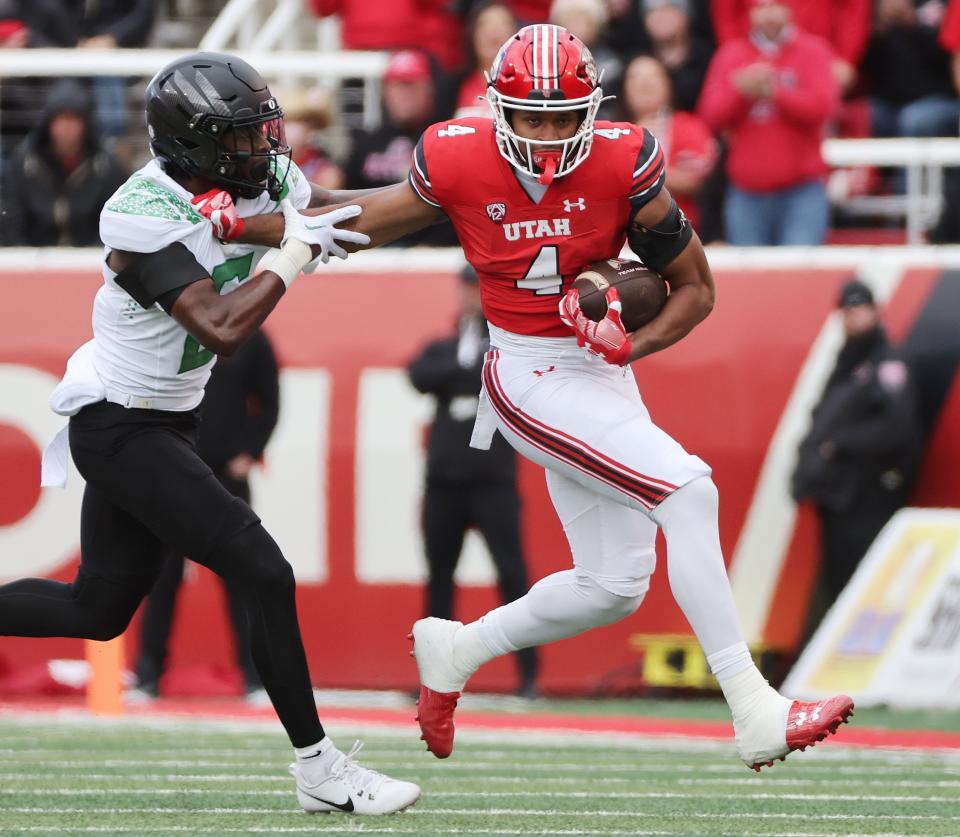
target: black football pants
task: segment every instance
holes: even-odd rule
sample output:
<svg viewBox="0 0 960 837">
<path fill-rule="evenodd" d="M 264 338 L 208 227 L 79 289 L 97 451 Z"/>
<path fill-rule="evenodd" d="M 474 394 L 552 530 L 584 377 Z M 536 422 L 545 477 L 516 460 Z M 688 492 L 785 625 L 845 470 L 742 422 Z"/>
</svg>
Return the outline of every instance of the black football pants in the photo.
<svg viewBox="0 0 960 837">
<path fill-rule="evenodd" d="M 519 519 L 519 499 L 514 485 L 494 483 L 444 483 L 428 481 L 424 496 L 422 521 L 426 555 L 429 571 L 426 606 L 427 615 L 447 619 L 454 618 L 454 574 L 462 549 L 465 535 L 469 528 L 477 529 L 486 542 L 497 571 L 502 601 L 507 604 L 528 593 L 528 583 L 521 543 Z M 532 686 L 537 676 L 538 658 L 536 648 L 526 648 L 516 652 L 521 691 Z"/>
<path fill-rule="evenodd" d="M 182 582 L 185 558 L 172 553 L 162 564 L 158 577 L 145 602 L 141 623 L 139 652 L 135 668 L 139 685 L 156 687 L 166 668 L 169 641 L 179 588 Z M 235 646 L 237 666 L 241 669 L 246 693 L 262 687 L 252 655 L 246 606 L 242 590 L 231 580 L 223 580 Z M 250 504 L 249 481 L 234 479 L 222 469 L 214 471 L 215 478 L 233 495 Z"/>
<path fill-rule="evenodd" d="M 75 580 L 69 584 L 43 579 L 24 579 L 0 587 L 0 635 L 77 637 L 104 640 L 121 634 L 159 573 L 162 561 L 172 553 L 186 555 L 234 584 L 246 603 L 253 657 L 261 679 L 294 746 L 310 746 L 322 737 L 297 618 L 293 570 L 247 504 L 228 493 L 195 451 L 196 414 L 126 409 L 104 401 L 82 409 L 69 423 L 72 458 L 86 481 L 81 514 L 81 563 Z"/>
</svg>

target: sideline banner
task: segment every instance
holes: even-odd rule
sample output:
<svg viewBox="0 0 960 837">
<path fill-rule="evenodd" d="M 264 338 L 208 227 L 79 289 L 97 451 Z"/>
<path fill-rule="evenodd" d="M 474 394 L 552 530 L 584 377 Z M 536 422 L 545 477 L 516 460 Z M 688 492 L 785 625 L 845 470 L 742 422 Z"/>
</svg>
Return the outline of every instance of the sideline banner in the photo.
<svg viewBox="0 0 960 837">
<path fill-rule="evenodd" d="M 405 634 L 424 609 L 425 564 L 419 525 L 424 431 L 433 407 L 408 385 L 405 366 L 427 341 L 450 333 L 455 325 L 460 258 L 456 253 L 385 250 L 355 256 L 296 283 L 266 324 L 282 367 L 281 420 L 253 483 L 253 505 L 295 569 L 302 628 L 315 682 L 322 687 L 413 688 L 416 676 Z M 840 344 L 840 326 L 833 315 L 838 287 L 855 274 L 872 282 L 894 340 L 900 341 L 928 315 L 943 317 L 955 333 L 955 308 L 934 295 L 954 280 L 947 267 L 901 251 L 881 257 L 824 250 L 791 253 L 727 249 L 710 252 L 719 291 L 713 314 L 682 342 L 633 366 L 646 405 L 657 424 L 711 465 L 720 493 L 720 532 L 740 613 L 750 642 L 787 651 L 797 644 L 816 567 L 816 530 L 805 510 L 798 516 L 787 490 L 797 444 Z M 39 490 L 40 450 L 63 424 L 46 403 L 71 351 L 89 338 L 91 301 L 102 281 L 97 266 L 102 254 L 55 251 L 0 253 L 0 581 L 31 575 L 72 580 L 79 551 L 79 506 L 82 482 L 74 471 L 67 490 Z M 689 626 L 670 595 L 662 543 L 656 572 L 642 607 L 629 619 L 544 648 L 541 686 L 547 691 L 585 694 L 637 687 L 640 675 L 639 657 L 628 641 L 633 634 L 689 634 Z M 202 682 L 213 691 L 235 674 L 221 585 L 208 571 L 193 567 L 181 589 L 171 646 L 169 691 L 182 693 Z M 519 469 L 524 543 L 530 582 L 571 566 L 570 551 L 547 494 L 542 470 L 524 461 Z M 960 387 L 951 388 L 932 435 L 918 491 L 924 505 L 960 506 Z M 458 573 L 457 618 L 471 621 L 500 602 L 489 557 L 480 538 L 471 532 Z M 0 638 L 0 687 L 12 676 L 51 658 L 83 658 L 79 640 Z M 470 683 L 475 689 L 512 690 L 516 681 L 515 663 L 509 656 L 484 667 Z M 357 346 L 353 322 L 340 315 L 361 305 L 370 339 Z M 129 655 L 137 653 L 137 619 L 126 636 Z"/>
<path fill-rule="evenodd" d="M 960 709 L 960 510 L 904 509 L 897 513 L 874 542 L 850 582 L 825 619 L 784 683 L 784 693 L 805 698 L 821 698 L 840 692 L 852 695 L 859 705 L 885 704 L 897 708 L 915 707 L 945 709 Z"/>
</svg>

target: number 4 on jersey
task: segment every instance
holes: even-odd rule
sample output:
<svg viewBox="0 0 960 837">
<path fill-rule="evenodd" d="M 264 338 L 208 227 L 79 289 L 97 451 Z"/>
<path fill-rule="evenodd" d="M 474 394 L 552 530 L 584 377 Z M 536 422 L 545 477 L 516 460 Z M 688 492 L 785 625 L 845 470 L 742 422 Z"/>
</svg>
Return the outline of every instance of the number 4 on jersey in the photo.
<svg viewBox="0 0 960 837">
<path fill-rule="evenodd" d="M 472 134 L 476 133 L 476 128 L 454 124 L 451 124 L 446 127 L 438 130 L 437 136 L 442 137 L 452 137 Z"/>
<path fill-rule="evenodd" d="M 536 295 L 556 295 L 561 293 L 562 287 L 562 278 L 560 274 L 558 245 L 543 245 L 533 260 L 523 278 L 515 282 L 518 288 L 533 290 Z"/>
</svg>

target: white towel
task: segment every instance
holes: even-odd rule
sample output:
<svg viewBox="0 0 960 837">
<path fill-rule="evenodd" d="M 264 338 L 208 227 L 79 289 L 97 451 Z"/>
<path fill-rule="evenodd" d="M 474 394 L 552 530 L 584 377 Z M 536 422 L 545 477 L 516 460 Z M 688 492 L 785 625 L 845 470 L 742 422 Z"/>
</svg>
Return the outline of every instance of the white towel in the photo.
<svg viewBox="0 0 960 837">
<path fill-rule="evenodd" d="M 51 409 L 59 415 L 73 416 L 84 406 L 103 400 L 106 395 L 105 387 L 97 374 L 94 364 L 94 340 L 80 346 L 68 360 L 66 374 L 52 392 L 48 402 Z M 41 487 L 64 487 L 67 483 L 69 452 L 68 424 L 65 424 L 44 449 L 41 468 Z"/>
</svg>

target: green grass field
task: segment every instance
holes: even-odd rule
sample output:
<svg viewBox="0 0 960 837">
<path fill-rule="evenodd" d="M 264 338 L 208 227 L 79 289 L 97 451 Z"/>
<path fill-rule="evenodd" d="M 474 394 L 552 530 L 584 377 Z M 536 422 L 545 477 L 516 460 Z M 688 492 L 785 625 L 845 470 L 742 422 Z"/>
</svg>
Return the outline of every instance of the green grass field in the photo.
<svg viewBox="0 0 960 837">
<path fill-rule="evenodd" d="M 416 808 L 389 818 L 349 818 L 341 815 L 309 816 L 299 811 L 286 770 L 290 755 L 281 732 L 260 726 L 220 726 L 208 723 L 158 724 L 0 719 L 0 834 L 184 834 L 287 833 L 437 835 L 960 835 L 960 753 L 926 754 L 841 748 L 841 738 L 756 775 L 737 761 L 731 745 L 688 741 L 675 745 L 627 740 L 609 742 L 543 735 L 510 741 L 507 737 L 461 736 L 454 757 L 442 763 L 423 751 L 413 735 L 365 736 L 364 764 L 421 783 L 424 793 Z M 353 743 L 346 730 L 331 730 L 343 748 Z"/>
</svg>

